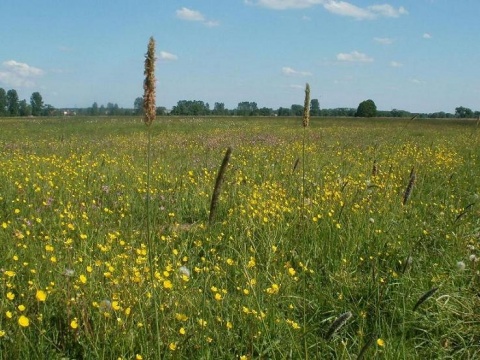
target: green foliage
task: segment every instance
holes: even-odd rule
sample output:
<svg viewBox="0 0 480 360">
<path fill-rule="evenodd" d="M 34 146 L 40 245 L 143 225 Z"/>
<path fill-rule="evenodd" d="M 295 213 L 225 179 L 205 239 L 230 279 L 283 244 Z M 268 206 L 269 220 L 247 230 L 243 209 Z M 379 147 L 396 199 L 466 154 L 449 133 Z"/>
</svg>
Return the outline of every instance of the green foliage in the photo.
<svg viewBox="0 0 480 360">
<path fill-rule="evenodd" d="M 369 100 L 362 101 L 359 105 L 355 114 L 356 117 L 376 117 L 377 115 L 377 109 L 375 104 L 373 100 L 369 99 Z"/>
<path fill-rule="evenodd" d="M 238 103 L 238 105 L 235 114 L 241 116 L 254 116 L 258 115 L 258 107 L 256 102 L 251 102 L 245 101 Z"/>
<path fill-rule="evenodd" d="M 8 90 L 6 95 L 7 97 L 7 112 L 9 116 L 18 116 L 19 114 L 19 98 L 16 90 L 12 89 Z"/>
<path fill-rule="evenodd" d="M 318 99 L 312 99 L 310 103 L 310 114 L 313 116 L 319 116 L 320 114 L 320 104 Z"/>
<path fill-rule="evenodd" d="M 177 102 L 177 105 L 172 108 L 171 113 L 173 115 L 188 115 L 192 116 L 205 115 L 209 114 L 210 110 L 209 108 L 209 104 L 202 101 L 192 101 L 182 100 Z"/>
<path fill-rule="evenodd" d="M 465 108 L 467 107 L 460 106 L 455 109 L 455 116 L 461 118 L 472 118 L 473 116 L 473 111 L 469 108 Z"/>
<path fill-rule="evenodd" d="M 33 92 L 30 99 L 31 110 L 31 114 L 34 116 L 39 116 L 41 115 L 44 108 L 43 100 L 41 94 L 38 92 Z"/>
<path fill-rule="evenodd" d="M 5 116 L 7 113 L 7 94 L 5 90 L 6 89 L 0 88 L 0 116 Z"/>
</svg>

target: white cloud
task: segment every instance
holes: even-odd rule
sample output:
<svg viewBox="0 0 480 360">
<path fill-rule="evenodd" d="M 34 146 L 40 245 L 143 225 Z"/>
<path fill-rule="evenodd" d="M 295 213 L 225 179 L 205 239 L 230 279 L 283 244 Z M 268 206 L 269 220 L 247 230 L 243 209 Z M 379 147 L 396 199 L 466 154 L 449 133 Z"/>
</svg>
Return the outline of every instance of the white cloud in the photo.
<svg viewBox="0 0 480 360">
<path fill-rule="evenodd" d="M 375 37 L 374 40 L 376 42 L 383 45 L 389 45 L 393 43 L 393 39 L 389 38 L 385 38 Z"/>
<path fill-rule="evenodd" d="M 245 4 L 256 5 L 276 10 L 302 9 L 311 7 L 317 5 L 321 5 L 328 11 L 337 15 L 352 17 L 360 20 L 369 19 L 373 19 L 379 17 L 397 17 L 408 14 L 407 10 L 403 7 L 396 8 L 388 4 L 374 5 L 363 8 L 346 1 L 336 0 L 244 0 Z"/>
<path fill-rule="evenodd" d="M 294 9 L 301 9 L 310 7 L 314 5 L 322 4 L 326 1 L 322 0 L 259 0 L 255 1 L 245 0 L 245 4 L 261 5 L 260 6 L 268 8 L 277 10 Z"/>
<path fill-rule="evenodd" d="M 180 8 L 182 9 L 176 10 L 176 15 L 178 19 L 189 21 L 202 22 L 204 26 L 211 27 L 215 27 L 219 25 L 219 22 L 214 20 L 210 20 L 206 19 L 204 15 L 201 12 L 184 7 Z"/>
<path fill-rule="evenodd" d="M 175 55 L 165 51 L 160 51 L 159 58 L 159 60 L 173 61 L 178 59 L 177 55 Z"/>
<path fill-rule="evenodd" d="M 283 67 L 282 69 L 282 73 L 289 76 L 299 75 L 302 76 L 311 76 L 312 74 L 312 73 L 304 71 L 298 71 L 290 67 Z"/>
<path fill-rule="evenodd" d="M 176 11 L 176 14 L 177 18 L 184 20 L 191 21 L 204 21 L 205 17 L 198 11 L 192 10 L 185 7 L 182 7 L 182 8 Z"/>
<path fill-rule="evenodd" d="M 341 1 L 335 1 L 331 0 L 333 1 L 328 1 L 323 5 L 325 9 L 337 15 L 353 17 L 357 19 L 372 19 L 376 16 L 372 12 L 366 9 L 363 9 L 347 2 Z"/>
<path fill-rule="evenodd" d="M 391 67 L 397 67 L 395 68 L 402 67 L 403 67 L 403 64 L 399 62 L 395 61 L 391 61 L 390 64 Z"/>
<path fill-rule="evenodd" d="M 425 39 L 431 39 L 432 37 L 432 35 L 428 33 L 425 33 L 421 36 Z"/>
<path fill-rule="evenodd" d="M 349 53 L 338 53 L 336 57 L 338 61 L 353 62 L 373 62 L 374 60 L 373 58 L 369 57 L 365 54 L 357 51 L 353 51 Z"/>
<path fill-rule="evenodd" d="M 396 9 L 392 6 L 387 4 L 383 4 L 381 5 L 373 5 L 368 7 L 368 8 L 372 13 L 385 17 L 399 17 L 399 16 L 408 14 L 408 12 L 404 7 L 400 7 Z"/>
<path fill-rule="evenodd" d="M 288 86 L 291 88 L 296 89 L 302 89 L 302 90 L 306 87 L 303 85 L 292 84 Z"/>
<path fill-rule="evenodd" d="M 44 71 L 38 68 L 29 65 L 25 63 L 21 63 L 14 60 L 9 60 L 2 63 L 2 68 L 5 70 L 0 70 L 0 82 L 10 86 L 17 87 L 34 87 L 35 85 L 34 78 L 44 75 Z"/>
</svg>

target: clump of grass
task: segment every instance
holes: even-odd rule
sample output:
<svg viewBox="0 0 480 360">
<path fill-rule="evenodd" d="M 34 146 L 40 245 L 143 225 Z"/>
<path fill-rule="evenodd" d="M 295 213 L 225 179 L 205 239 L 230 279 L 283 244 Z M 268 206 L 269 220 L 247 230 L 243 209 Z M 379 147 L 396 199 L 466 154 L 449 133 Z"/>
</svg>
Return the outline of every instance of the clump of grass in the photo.
<svg viewBox="0 0 480 360">
<path fill-rule="evenodd" d="M 336 333 L 349 321 L 353 314 L 349 311 L 344 313 L 337 317 L 337 319 L 332 323 L 327 332 L 325 336 L 325 339 L 329 340 Z"/>
<path fill-rule="evenodd" d="M 212 224 L 214 220 L 217 208 L 222 185 L 227 167 L 232 153 L 232 148 L 228 147 L 221 164 L 216 180 L 214 188 L 212 195 L 209 214 L 209 224 Z"/>
</svg>

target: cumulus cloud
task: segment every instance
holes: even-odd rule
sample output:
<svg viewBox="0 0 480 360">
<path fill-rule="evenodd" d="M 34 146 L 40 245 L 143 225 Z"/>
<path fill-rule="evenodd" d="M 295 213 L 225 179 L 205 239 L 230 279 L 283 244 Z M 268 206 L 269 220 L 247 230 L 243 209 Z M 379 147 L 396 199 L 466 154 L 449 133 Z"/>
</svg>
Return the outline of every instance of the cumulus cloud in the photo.
<svg viewBox="0 0 480 360">
<path fill-rule="evenodd" d="M 353 51 L 349 53 L 338 53 L 336 57 L 338 61 L 351 62 L 373 62 L 374 59 L 370 57 L 363 53 L 361 53 L 357 51 Z"/>
<path fill-rule="evenodd" d="M 368 10 L 372 12 L 374 14 L 385 17 L 399 17 L 399 16 L 408 14 L 408 12 L 404 7 L 400 7 L 397 9 L 392 6 L 388 4 L 384 4 L 380 5 L 373 5 L 368 7 Z"/>
<path fill-rule="evenodd" d="M 346 1 L 336 0 L 244 0 L 245 4 L 256 5 L 276 10 L 299 9 L 309 8 L 316 5 L 320 5 L 330 12 L 337 15 L 351 17 L 361 20 L 368 19 L 374 19 L 380 17 L 397 17 L 408 14 L 408 11 L 403 7 L 396 8 L 389 4 L 373 5 L 366 7 L 360 7 Z"/>
<path fill-rule="evenodd" d="M 299 75 L 300 76 L 311 76 L 312 74 L 312 73 L 305 71 L 298 71 L 290 67 L 283 67 L 282 69 L 282 73 L 289 76 Z"/>
<path fill-rule="evenodd" d="M 191 21 L 204 21 L 205 17 L 198 11 L 192 10 L 185 7 L 182 7 L 182 8 L 176 11 L 176 14 L 177 18 L 184 20 Z"/>
<path fill-rule="evenodd" d="M 38 68 L 29 65 L 25 63 L 18 62 L 14 60 L 10 60 L 2 62 L 2 67 L 0 71 L 0 82 L 6 85 L 16 87 L 34 87 L 35 85 L 34 79 L 43 75 L 44 71 Z"/>
<path fill-rule="evenodd" d="M 245 4 L 258 5 L 268 8 L 277 10 L 294 9 L 301 9 L 310 7 L 314 5 L 322 4 L 326 1 L 322 0 L 259 0 L 255 1 L 249 0 L 245 0 Z"/>
<path fill-rule="evenodd" d="M 367 9 L 360 8 L 350 3 L 343 1 L 328 1 L 323 5 L 325 9 L 332 13 L 343 16 L 353 17 L 357 19 L 372 19 L 376 17 L 372 12 Z"/>
<path fill-rule="evenodd" d="M 425 39 L 431 39 L 432 37 L 432 35 L 428 33 L 425 33 L 421 36 Z"/>
<path fill-rule="evenodd" d="M 175 55 L 171 53 L 164 51 L 160 51 L 158 59 L 161 60 L 169 61 L 173 61 L 178 59 L 177 55 Z"/>
<path fill-rule="evenodd" d="M 214 20 L 207 19 L 201 12 L 184 7 L 180 8 L 182 9 L 176 10 L 176 15 L 179 19 L 187 21 L 201 22 L 204 25 L 208 27 L 214 27 L 219 25 L 219 22 Z"/>
<path fill-rule="evenodd" d="M 389 45 L 393 43 L 393 39 L 389 38 L 387 38 L 375 37 L 374 40 L 376 42 L 383 45 Z"/>
</svg>

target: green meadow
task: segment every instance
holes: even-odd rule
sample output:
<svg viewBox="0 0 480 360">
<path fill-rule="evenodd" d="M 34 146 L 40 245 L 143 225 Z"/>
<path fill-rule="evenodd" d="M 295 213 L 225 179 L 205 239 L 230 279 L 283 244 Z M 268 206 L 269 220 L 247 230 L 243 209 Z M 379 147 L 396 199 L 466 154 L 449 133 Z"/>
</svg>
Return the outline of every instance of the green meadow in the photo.
<svg viewBox="0 0 480 360">
<path fill-rule="evenodd" d="M 302 128 L 302 118 L 262 118 L 158 117 L 151 126 L 151 164 L 147 167 L 147 128 L 140 117 L 70 117 L 66 118 L 0 119 L 0 359 L 443 359 L 480 359 L 480 125 L 474 120 L 375 119 L 340 119 L 312 118 L 308 127 Z M 219 169 L 228 146 L 233 150 L 217 190 L 216 204 L 211 215 L 211 201 Z"/>
</svg>

